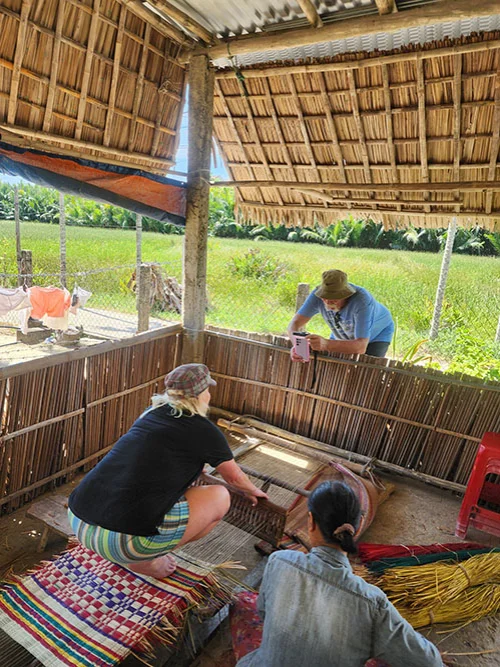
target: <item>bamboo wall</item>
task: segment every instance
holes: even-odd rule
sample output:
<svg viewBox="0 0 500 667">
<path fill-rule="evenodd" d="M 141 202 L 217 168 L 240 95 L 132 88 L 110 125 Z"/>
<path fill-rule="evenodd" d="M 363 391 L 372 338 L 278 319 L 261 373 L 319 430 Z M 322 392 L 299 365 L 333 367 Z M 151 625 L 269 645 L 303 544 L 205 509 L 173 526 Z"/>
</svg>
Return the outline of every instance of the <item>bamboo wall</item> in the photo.
<svg viewBox="0 0 500 667">
<path fill-rule="evenodd" d="M 278 427 L 351 451 L 444 479 L 466 485 L 479 443 L 485 431 L 500 432 L 500 385 L 486 385 L 474 378 L 464 379 L 390 360 L 364 356 L 357 361 L 349 357 L 318 358 L 316 387 L 311 389 L 313 365 L 290 362 L 288 340 L 274 336 L 256 336 L 259 340 L 245 339 L 208 331 L 206 338 L 205 360 L 218 384 L 213 390 L 213 405 L 237 413 L 254 415 Z"/>
<path fill-rule="evenodd" d="M 164 375 L 175 366 L 180 325 L 158 330 L 124 341 L 108 343 L 6 368 L 0 371 L 0 513 L 7 513 L 31 501 L 37 496 L 56 485 L 70 481 L 78 470 L 91 468 L 147 406 L 153 393 L 162 389 Z"/>
<path fill-rule="evenodd" d="M 471 378 L 466 380 L 384 359 L 363 356 L 358 360 L 345 357 L 318 359 L 316 388 L 311 389 L 312 364 L 291 364 L 286 338 L 256 335 L 256 340 L 234 336 L 207 330 L 204 359 L 218 383 L 212 390 L 214 405 L 240 414 L 252 414 L 276 426 L 335 446 L 461 484 L 466 484 L 481 437 L 486 430 L 500 432 L 500 388 Z M 108 343 L 10 367 L 0 370 L 0 513 L 12 512 L 57 485 L 70 481 L 78 471 L 89 469 L 131 425 L 156 391 L 161 390 L 163 377 L 177 364 L 181 326 L 177 325 L 124 341 Z"/>
</svg>

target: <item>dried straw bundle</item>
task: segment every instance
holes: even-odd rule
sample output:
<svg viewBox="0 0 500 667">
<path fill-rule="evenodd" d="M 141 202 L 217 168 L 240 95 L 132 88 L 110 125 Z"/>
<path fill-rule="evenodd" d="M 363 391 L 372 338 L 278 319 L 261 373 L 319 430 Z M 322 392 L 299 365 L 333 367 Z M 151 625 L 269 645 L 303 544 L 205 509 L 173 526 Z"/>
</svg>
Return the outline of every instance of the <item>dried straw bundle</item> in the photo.
<svg viewBox="0 0 500 667">
<path fill-rule="evenodd" d="M 398 605 L 398 610 L 409 623 L 415 628 L 419 628 L 436 623 L 456 623 L 464 621 L 470 622 L 478 620 L 485 616 L 496 614 L 500 612 L 500 584 L 485 584 L 464 590 L 453 599 L 431 608 L 409 609 Z"/>
<path fill-rule="evenodd" d="M 459 596 L 467 589 L 484 584 L 500 584 L 500 552 L 474 556 L 463 563 L 436 563 L 411 567 L 401 567 L 388 570 L 380 577 L 378 584 L 386 593 L 391 601 L 400 609 L 420 611 L 424 611 L 428 618 L 429 610 L 435 611 L 440 606 L 451 602 L 453 608 L 458 612 L 460 606 L 456 604 Z M 454 617 L 448 620 L 458 620 Z"/>
</svg>

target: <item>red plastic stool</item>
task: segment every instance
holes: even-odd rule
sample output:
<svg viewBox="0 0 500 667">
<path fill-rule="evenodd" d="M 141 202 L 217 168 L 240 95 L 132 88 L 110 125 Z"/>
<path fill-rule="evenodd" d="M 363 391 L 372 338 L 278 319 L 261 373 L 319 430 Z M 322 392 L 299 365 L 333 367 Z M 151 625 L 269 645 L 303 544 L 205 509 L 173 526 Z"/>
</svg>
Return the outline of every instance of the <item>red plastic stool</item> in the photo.
<svg viewBox="0 0 500 667">
<path fill-rule="evenodd" d="M 488 474 L 500 475 L 500 433 L 484 433 L 482 441 L 479 446 L 474 465 L 469 479 L 457 521 L 455 535 L 464 539 L 470 526 L 491 534 L 500 537 L 500 513 L 478 506 L 479 499 L 500 506 L 500 483 L 493 483 L 485 480 Z"/>
</svg>

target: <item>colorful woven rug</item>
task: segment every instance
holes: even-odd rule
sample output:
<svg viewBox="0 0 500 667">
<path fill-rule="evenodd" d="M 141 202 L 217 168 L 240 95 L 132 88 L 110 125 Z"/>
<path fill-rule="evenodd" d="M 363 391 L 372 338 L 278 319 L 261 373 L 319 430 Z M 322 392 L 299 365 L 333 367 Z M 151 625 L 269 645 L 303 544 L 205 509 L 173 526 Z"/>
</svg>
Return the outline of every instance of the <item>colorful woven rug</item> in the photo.
<svg viewBox="0 0 500 667">
<path fill-rule="evenodd" d="M 188 570 L 180 564 L 172 576 L 161 581 L 137 575 L 118 565 L 109 562 L 79 545 L 50 562 L 45 563 L 37 570 L 0 586 L 0 628 L 47 667 L 107 667 L 117 664 L 133 651 L 145 655 L 151 647 L 150 640 L 156 635 L 164 643 L 173 643 L 183 627 L 188 608 L 199 604 L 219 608 L 228 601 L 228 595 L 219 584 L 210 570 L 190 562 Z"/>
</svg>

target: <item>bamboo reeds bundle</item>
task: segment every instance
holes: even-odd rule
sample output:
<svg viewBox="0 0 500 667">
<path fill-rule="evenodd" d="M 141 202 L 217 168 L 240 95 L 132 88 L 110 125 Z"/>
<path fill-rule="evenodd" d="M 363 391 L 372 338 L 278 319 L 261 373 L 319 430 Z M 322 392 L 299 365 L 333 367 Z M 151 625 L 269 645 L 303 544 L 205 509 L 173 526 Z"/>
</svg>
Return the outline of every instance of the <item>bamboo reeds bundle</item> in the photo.
<svg viewBox="0 0 500 667">
<path fill-rule="evenodd" d="M 444 603 L 439 603 L 435 606 L 421 609 L 411 609 L 396 605 L 402 615 L 414 628 L 418 628 L 437 623 L 459 623 L 464 621 L 471 622 L 476 621 L 486 616 L 493 615 L 500 612 L 500 584 L 485 584 L 466 589 L 454 598 Z"/>
<path fill-rule="evenodd" d="M 462 563 L 436 563 L 424 565 L 389 569 L 380 577 L 377 583 L 386 593 L 391 601 L 401 610 L 430 613 L 429 611 L 449 603 L 456 603 L 457 598 L 465 591 L 470 592 L 475 586 L 500 584 L 500 553 L 489 553 L 475 556 Z M 448 620 L 459 620 L 454 618 Z"/>
</svg>

